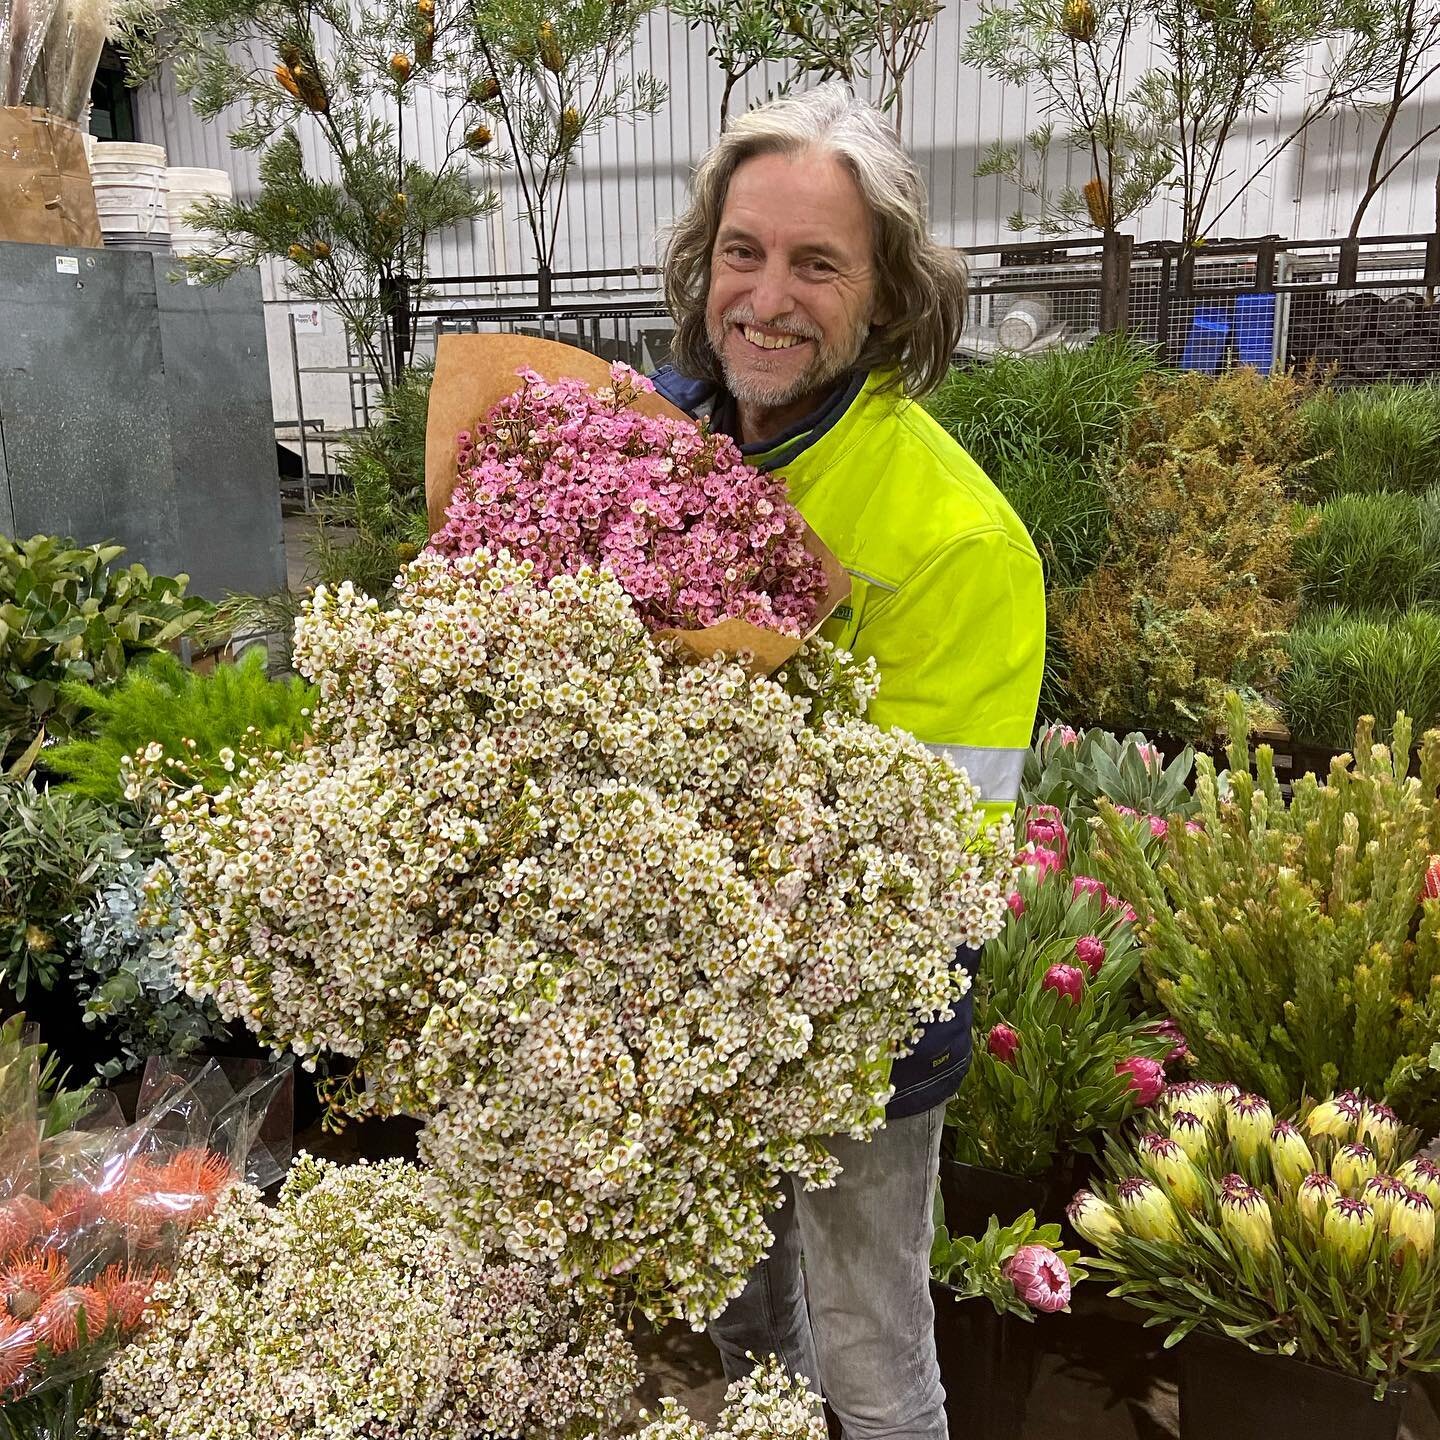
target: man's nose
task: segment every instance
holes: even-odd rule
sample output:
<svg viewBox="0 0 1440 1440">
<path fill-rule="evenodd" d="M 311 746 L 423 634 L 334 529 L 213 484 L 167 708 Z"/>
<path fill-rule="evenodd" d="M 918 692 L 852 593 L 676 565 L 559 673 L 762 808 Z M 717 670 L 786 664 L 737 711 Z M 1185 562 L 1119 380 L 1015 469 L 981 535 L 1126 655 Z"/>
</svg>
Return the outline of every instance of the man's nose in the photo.
<svg viewBox="0 0 1440 1440">
<path fill-rule="evenodd" d="M 766 324 L 788 314 L 794 308 L 790 285 L 791 276 L 788 264 L 780 257 L 767 257 L 760 272 L 756 275 L 750 298 L 751 307 L 757 323 Z"/>
</svg>

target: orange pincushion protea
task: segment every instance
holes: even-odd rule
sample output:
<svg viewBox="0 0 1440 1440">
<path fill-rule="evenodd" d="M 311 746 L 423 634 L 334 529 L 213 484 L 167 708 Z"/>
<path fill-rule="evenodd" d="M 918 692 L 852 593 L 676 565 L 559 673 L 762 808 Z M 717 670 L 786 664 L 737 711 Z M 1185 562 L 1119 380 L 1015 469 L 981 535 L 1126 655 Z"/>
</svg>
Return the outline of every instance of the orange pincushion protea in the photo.
<svg viewBox="0 0 1440 1440">
<path fill-rule="evenodd" d="M 163 1182 L 160 1188 L 175 1194 L 196 1196 L 204 1201 L 204 1214 L 208 1215 L 221 1194 L 233 1178 L 232 1167 L 223 1157 L 202 1147 L 190 1147 L 178 1153 L 162 1171 Z"/>
<path fill-rule="evenodd" d="M 62 1256 L 52 1251 L 35 1250 L 17 1254 L 0 1272 L 0 1301 L 8 1315 L 20 1319 L 29 1319 L 49 1296 L 68 1283 L 68 1264 Z"/>
<path fill-rule="evenodd" d="M 54 1225 L 53 1217 L 47 1207 L 32 1195 L 18 1195 L 0 1204 L 0 1258 L 32 1245 L 50 1232 Z"/>
<path fill-rule="evenodd" d="M 34 1327 L 28 1324 L 8 1319 L 0 1319 L 0 1392 L 12 1389 L 24 1378 L 35 1358 L 36 1342 Z"/>
<path fill-rule="evenodd" d="M 103 1214 L 102 1198 L 91 1184 L 76 1182 L 55 1190 L 48 1201 L 58 1235 L 67 1237 L 101 1219 Z"/>
<path fill-rule="evenodd" d="M 81 1342 L 83 1317 L 83 1338 L 86 1343 L 93 1343 L 103 1334 L 107 1320 L 107 1304 L 93 1288 L 81 1286 L 62 1289 L 48 1299 L 36 1317 L 35 1324 L 37 1339 L 57 1355 L 73 1349 Z"/>
<path fill-rule="evenodd" d="M 116 1265 L 107 1268 L 95 1281 L 94 1288 L 107 1305 L 109 1317 L 118 1322 L 122 1329 L 127 1332 L 136 1329 L 140 1324 L 158 1277 L 156 1272 L 132 1270 L 128 1267 Z"/>
</svg>

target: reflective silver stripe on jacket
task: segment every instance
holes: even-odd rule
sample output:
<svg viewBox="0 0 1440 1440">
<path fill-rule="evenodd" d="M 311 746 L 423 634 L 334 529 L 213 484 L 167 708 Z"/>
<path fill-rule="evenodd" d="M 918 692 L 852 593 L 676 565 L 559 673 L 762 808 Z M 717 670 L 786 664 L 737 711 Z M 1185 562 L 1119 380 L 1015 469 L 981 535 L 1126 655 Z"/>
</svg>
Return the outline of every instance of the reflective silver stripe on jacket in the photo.
<svg viewBox="0 0 1440 1440">
<path fill-rule="evenodd" d="M 1018 800 L 1027 750 L 1019 749 L 972 747 L 953 744 L 927 744 L 927 748 L 965 770 L 972 784 L 977 787 L 984 801 L 995 803 L 1012 803 Z"/>
</svg>

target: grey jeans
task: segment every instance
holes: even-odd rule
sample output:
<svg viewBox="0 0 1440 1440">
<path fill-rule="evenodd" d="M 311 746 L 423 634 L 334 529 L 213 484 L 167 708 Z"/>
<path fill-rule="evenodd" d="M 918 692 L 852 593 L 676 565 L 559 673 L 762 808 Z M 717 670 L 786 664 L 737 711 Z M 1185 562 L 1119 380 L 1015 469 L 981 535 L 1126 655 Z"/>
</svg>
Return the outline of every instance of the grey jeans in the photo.
<svg viewBox="0 0 1440 1440">
<path fill-rule="evenodd" d="M 890 1122 L 867 1143 L 840 1137 L 827 1143 L 844 1168 L 835 1187 L 807 1192 L 787 1182 L 785 1203 L 768 1217 L 775 1240 L 768 1257 L 750 1273 L 744 1290 L 709 1327 L 728 1379 L 735 1380 L 753 1368 L 749 1356 L 779 1355 L 790 1372 L 820 1387 L 842 1424 L 846 1440 L 946 1440 L 947 1428 L 934 1336 L 934 1314 L 929 1289 L 929 1258 L 933 1234 L 933 1199 L 945 1105 Z"/>
</svg>

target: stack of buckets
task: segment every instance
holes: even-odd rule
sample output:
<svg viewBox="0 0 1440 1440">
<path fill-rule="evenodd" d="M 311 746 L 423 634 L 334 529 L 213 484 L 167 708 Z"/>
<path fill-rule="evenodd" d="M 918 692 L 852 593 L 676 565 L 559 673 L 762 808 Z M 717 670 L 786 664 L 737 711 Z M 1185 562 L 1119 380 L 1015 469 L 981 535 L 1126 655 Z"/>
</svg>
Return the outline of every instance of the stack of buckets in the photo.
<svg viewBox="0 0 1440 1440">
<path fill-rule="evenodd" d="M 184 216 L 191 206 L 211 196 L 229 200 L 233 194 L 231 180 L 225 170 L 166 166 L 166 151 L 160 146 L 129 142 L 97 142 L 91 149 L 90 163 L 97 210 L 105 247 L 187 256 L 210 246 L 213 236 L 188 224 Z"/>
</svg>

